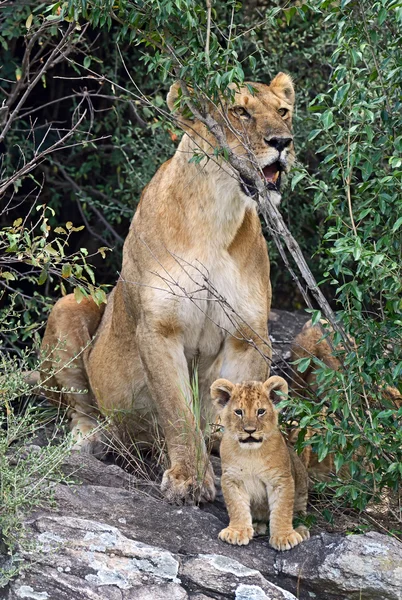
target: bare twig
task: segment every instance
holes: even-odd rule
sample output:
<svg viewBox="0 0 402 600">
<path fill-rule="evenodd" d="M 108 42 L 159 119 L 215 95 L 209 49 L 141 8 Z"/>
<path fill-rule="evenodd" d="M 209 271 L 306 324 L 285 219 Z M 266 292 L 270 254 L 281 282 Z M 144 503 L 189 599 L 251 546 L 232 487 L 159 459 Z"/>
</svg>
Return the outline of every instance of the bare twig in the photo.
<svg viewBox="0 0 402 600">
<path fill-rule="evenodd" d="M 86 115 L 86 111 L 85 110 L 77 122 L 67 133 L 51 146 L 38 154 L 35 154 L 33 158 L 0 185 L 0 197 L 7 189 L 7 188 L 17 180 L 31 172 L 47 155 L 61 148 L 64 144 L 73 134 L 79 127 Z"/>
<path fill-rule="evenodd" d="M 91 210 L 114 237 L 119 243 L 123 244 L 124 240 L 115 230 L 105 218 L 99 210 L 91 203 L 87 204 Z M 60 172 L 64 178 L 69 183 L 71 187 L 79 193 L 87 195 L 87 194 L 69 175 L 60 163 L 55 163 Z M 82 216 L 84 217 L 84 214 L 79 205 L 79 208 Z M 104 242 L 107 246 L 107 242 L 102 238 L 103 244 Z M 89 225 L 86 219 L 85 219 L 87 227 Z M 95 236 L 101 238 L 96 233 Z"/>
<path fill-rule="evenodd" d="M 23 105 L 33 89 L 50 67 L 51 68 L 54 64 L 56 59 L 62 54 L 63 50 L 68 43 L 71 32 L 75 29 L 75 24 L 71 23 L 60 41 L 51 53 L 40 70 L 36 74 L 29 84 L 15 107 L 10 114 L 9 114 L 2 131 L 0 134 L 0 143 L 3 141 L 12 124 L 17 117 Z M 29 54 L 28 56 L 27 62 L 29 59 Z"/>
</svg>

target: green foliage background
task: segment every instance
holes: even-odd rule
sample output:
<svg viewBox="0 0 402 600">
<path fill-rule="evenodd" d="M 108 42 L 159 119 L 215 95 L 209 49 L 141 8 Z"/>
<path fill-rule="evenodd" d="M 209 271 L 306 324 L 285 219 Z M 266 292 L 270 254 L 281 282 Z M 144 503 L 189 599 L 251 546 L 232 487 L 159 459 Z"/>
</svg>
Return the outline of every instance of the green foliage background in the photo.
<svg viewBox="0 0 402 600">
<path fill-rule="evenodd" d="M 281 69 L 294 77 L 297 94 L 295 129 L 299 161 L 281 210 L 349 334 L 355 336 L 358 347 L 343 356 L 345 368 L 336 374 L 321 366 L 322 401 L 306 401 L 291 405 L 292 412 L 303 424 L 301 447 L 306 426 L 322 427 L 321 412 L 326 411 L 325 433 L 310 440 L 322 459 L 331 447 L 336 451 L 336 465 L 351 464 L 351 478 L 346 483 L 336 479 L 331 483 L 339 497 L 360 509 L 386 485 L 396 489 L 402 474 L 400 411 L 386 402 L 379 391 L 384 384 L 400 387 L 402 371 L 401 336 L 402 128 L 401 93 L 402 71 L 402 3 L 398 0 L 355 0 L 295 2 L 214 2 L 209 56 L 205 55 L 206 13 L 204 4 L 190 0 L 151 0 L 146 3 L 122 0 L 71 0 L 58 3 L 8 2 L 0 15 L 2 86 L 6 98 L 24 76 L 24 47 L 46 22 L 47 26 L 36 41 L 37 48 L 53 46 L 72 23 L 77 23 L 71 34 L 73 49 L 67 58 L 48 70 L 31 92 L 2 144 L 2 180 L 6 180 L 38 151 L 57 140 L 55 129 L 46 134 L 48 123 L 55 123 L 60 130 L 81 123 L 64 147 L 48 155 L 29 175 L 18 178 L 2 197 L 3 251 L 16 260 L 11 270 L 2 264 L 3 305 L 8 307 L 12 296 L 16 313 L 2 334 L 4 349 L 18 354 L 41 325 L 52 300 L 64 290 L 78 289 L 77 294 L 92 293 L 101 301 L 103 292 L 94 283 L 112 285 L 117 278 L 124 238 L 142 190 L 160 164 L 175 151 L 177 132 L 166 117 L 164 100 L 168 87 L 176 75 L 212 95 L 225 91 L 229 82 L 241 83 L 245 79 L 267 82 Z M 300 297 L 269 239 L 275 305 L 279 308 L 301 308 Z M 25 258 L 9 236 L 24 237 L 31 220 L 21 222 L 35 204 L 49 207 L 37 225 L 39 250 Z M 366 461 L 355 461 L 356 449 L 364 445 Z M 367 396 L 377 398 L 378 404 L 367 409 Z M 98 246 L 113 248 L 113 252 L 97 252 Z M 68 235 L 68 245 L 55 241 Z M 84 223 L 85 229 L 66 234 Z"/>
</svg>

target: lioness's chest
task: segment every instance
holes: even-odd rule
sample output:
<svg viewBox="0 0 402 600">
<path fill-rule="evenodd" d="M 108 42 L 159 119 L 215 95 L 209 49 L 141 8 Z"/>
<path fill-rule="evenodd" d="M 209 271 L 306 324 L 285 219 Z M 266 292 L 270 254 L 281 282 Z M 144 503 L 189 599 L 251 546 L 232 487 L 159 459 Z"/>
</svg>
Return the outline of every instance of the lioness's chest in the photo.
<svg viewBox="0 0 402 600">
<path fill-rule="evenodd" d="M 187 272 L 179 277 L 180 285 L 185 291 L 178 307 L 178 317 L 184 333 L 184 346 L 189 353 L 196 352 L 206 356 L 212 356 L 217 354 L 226 336 L 235 333 L 242 321 L 253 322 L 253 314 L 256 309 L 248 283 L 233 261 L 228 257 L 221 257 L 207 266 L 203 265 L 188 268 Z"/>
</svg>

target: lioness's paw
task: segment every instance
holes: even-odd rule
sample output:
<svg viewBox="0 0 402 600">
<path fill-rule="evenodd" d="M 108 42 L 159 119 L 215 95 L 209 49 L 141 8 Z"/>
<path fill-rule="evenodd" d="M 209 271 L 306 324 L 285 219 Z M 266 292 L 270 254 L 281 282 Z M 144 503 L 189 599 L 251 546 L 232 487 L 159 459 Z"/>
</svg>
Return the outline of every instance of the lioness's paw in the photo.
<svg viewBox="0 0 402 600">
<path fill-rule="evenodd" d="M 299 525 L 295 530 L 296 532 L 300 534 L 303 540 L 308 540 L 310 537 L 310 533 L 308 529 L 308 528 L 303 525 Z"/>
<path fill-rule="evenodd" d="M 259 522 L 253 522 L 253 526 L 254 532 L 256 535 L 265 535 L 267 531 L 267 524 L 263 522 L 257 521 Z"/>
<path fill-rule="evenodd" d="M 247 545 L 252 538 L 254 532 L 252 527 L 247 527 L 243 529 L 234 529 L 229 526 L 221 531 L 218 536 L 221 540 L 234 545 Z"/>
<path fill-rule="evenodd" d="M 86 425 L 77 425 L 72 430 L 72 434 L 74 441 L 73 450 L 78 451 L 84 454 L 89 454 L 94 456 L 100 460 L 106 456 L 108 450 L 106 442 L 106 438 L 102 432 L 98 430 L 95 430 L 94 426 Z"/>
<path fill-rule="evenodd" d="M 303 541 L 302 535 L 295 530 L 292 530 L 291 532 L 285 535 L 272 535 L 269 540 L 272 547 L 277 550 L 282 551 L 288 550 L 294 547 Z"/>
<path fill-rule="evenodd" d="M 168 501 L 175 504 L 180 504 L 185 503 L 190 504 L 208 502 L 212 502 L 215 498 L 216 493 L 213 470 L 211 465 L 209 464 L 203 479 L 200 478 L 193 474 L 189 474 L 186 468 L 178 464 L 165 471 L 161 485 L 161 490 Z"/>
</svg>

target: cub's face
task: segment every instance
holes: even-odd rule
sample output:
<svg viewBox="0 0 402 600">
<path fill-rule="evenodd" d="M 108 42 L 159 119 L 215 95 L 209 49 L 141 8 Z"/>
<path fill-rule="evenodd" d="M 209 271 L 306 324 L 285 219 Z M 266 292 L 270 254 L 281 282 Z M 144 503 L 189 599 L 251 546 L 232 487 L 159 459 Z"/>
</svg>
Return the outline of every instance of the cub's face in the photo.
<svg viewBox="0 0 402 600">
<path fill-rule="evenodd" d="M 221 418 L 225 433 L 238 442 L 241 448 L 253 450 L 260 448 L 262 444 L 278 426 L 278 413 L 274 406 L 274 401 L 279 402 L 283 397 L 276 394 L 277 390 L 287 395 L 288 387 L 284 379 L 275 376 L 268 379 L 265 383 L 252 381 L 236 384 L 224 379 L 219 379 L 211 385 L 211 396 L 221 410 Z"/>
</svg>

